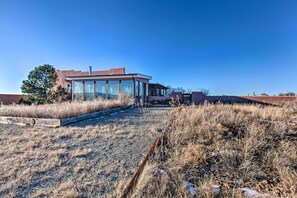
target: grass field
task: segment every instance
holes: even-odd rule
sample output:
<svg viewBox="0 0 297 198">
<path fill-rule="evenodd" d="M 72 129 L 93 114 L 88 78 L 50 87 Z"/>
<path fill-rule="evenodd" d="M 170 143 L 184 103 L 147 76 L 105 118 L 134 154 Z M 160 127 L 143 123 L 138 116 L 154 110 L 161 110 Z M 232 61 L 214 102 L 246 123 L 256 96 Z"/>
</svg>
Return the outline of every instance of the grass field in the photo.
<svg viewBox="0 0 297 198">
<path fill-rule="evenodd" d="M 55 128 L 41 128 L 29 126 L 20 126 L 0 124 L 0 197 L 104 197 L 114 197 L 119 196 L 126 184 L 125 182 L 130 180 L 135 170 L 141 161 L 154 140 L 159 134 L 157 128 L 162 125 L 162 119 L 169 110 L 151 109 L 143 115 L 136 107 L 130 109 L 93 119 L 80 122 L 65 127 Z"/>
<path fill-rule="evenodd" d="M 163 131 L 167 139 L 167 143 L 146 167 L 134 192 L 132 197 L 244 197 L 243 189 L 248 188 L 264 195 L 270 195 L 276 197 L 296 197 L 297 193 L 297 103 L 281 107 L 250 105 L 237 105 L 207 104 L 197 106 L 182 106 L 172 109 L 144 109 L 143 114 L 136 108 L 127 110 L 101 117 L 76 123 L 69 126 L 55 129 L 33 127 L 29 126 L 0 125 L 0 197 L 118 197 L 131 178 L 137 167 L 146 154 L 154 139 Z M 191 191 L 197 194 L 191 196 Z"/>
<path fill-rule="evenodd" d="M 157 160 L 147 165 L 133 197 L 190 197 L 194 196 L 201 197 L 245 197 L 254 190 L 258 192 L 260 197 L 266 197 L 270 195 L 276 197 L 297 197 L 297 103 L 282 107 L 247 105 L 240 105 L 206 104 L 199 106 L 179 107 L 173 110 L 167 120 L 165 137 L 168 136 L 168 144 L 162 148 Z"/>
<path fill-rule="evenodd" d="M 59 103 L 40 105 L 0 105 L 0 116 L 28 117 L 39 118 L 66 118 L 75 116 L 83 114 L 90 113 L 102 110 L 114 108 L 128 105 L 132 104 L 130 98 L 124 98 L 117 100 L 107 100 L 99 98 L 93 101 L 85 101 L 83 102 L 75 101 Z"/>
</svg>

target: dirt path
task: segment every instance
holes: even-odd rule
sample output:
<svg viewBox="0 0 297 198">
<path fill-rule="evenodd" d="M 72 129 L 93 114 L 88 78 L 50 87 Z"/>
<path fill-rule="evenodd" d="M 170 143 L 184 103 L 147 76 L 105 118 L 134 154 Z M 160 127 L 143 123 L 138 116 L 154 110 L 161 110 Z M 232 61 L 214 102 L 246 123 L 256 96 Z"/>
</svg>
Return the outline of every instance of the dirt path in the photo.
<svg viewBox="0 0 297 198">
<path fill-rule="evenodd" d="M 4 171 L 0 173 L 0 197 L 8 197 L 61 196 L 65 195 L 83 197 L 103 197 L 115 195 L 115 191 L 121 183 L 129 181 L 136 168 L 143 158 L 154 140 L 159 134 L 158 129 L 162 127 L 163 120 L 170 108 L 150 108 L 142 115 L 138 109 L 134 108 L 109 115 L 90 120 L 84 121 L 56 129 L 36 128 L 25 126 L 21 127 L 17 126 L 0 125 L 0 144 L 3 148 L 0 152 L 0 169 Z"/>
</svg>

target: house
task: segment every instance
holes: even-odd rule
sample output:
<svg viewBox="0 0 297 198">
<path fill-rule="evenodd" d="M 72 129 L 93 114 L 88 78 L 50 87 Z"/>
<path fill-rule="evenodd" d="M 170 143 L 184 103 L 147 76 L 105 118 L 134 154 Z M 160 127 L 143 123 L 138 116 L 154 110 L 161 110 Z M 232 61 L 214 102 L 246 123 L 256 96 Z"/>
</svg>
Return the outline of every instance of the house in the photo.
<svg viewBox="0 0 297 198">
<path fill-rule="evenodd" d="M 149 95 L 148 102 L 153 103 L 168 103 L 170 99 L 170 98 L 167 93 L 168 88 L 158 83 L 150 83 L 149 86 Z"/>
<path fill-rule="evenodd" d="M 114 68 L 109 70 L 93 71 L 91 65 L 89 68 L 89 72 L 84 72 L 71 70 L 57 71 L 58 77 L 58 84 L 67 89 L 72 96 L 72 100 L 78 100 L 83 101 L 92 100 L 96 98 L 114 99 L 118 99 L 122 96 L 128 96 L 133 97 L 136 101 L 140 101 L 147 102 L 148 94 L 149 94 L 148 90 L 149 82 L 153 77 L 142 74 L 136 73 L 125 73 L 125 68 Z"/>
</svg>

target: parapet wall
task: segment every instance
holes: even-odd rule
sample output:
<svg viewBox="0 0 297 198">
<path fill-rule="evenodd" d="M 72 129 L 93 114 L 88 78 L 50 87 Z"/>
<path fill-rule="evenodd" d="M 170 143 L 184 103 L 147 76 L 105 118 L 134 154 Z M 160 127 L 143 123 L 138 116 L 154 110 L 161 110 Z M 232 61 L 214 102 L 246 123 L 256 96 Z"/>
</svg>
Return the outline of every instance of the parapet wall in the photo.
<svg viewBox="0 0 297 198">
<path fill-rule="evenodd" d="M 272 104 L 276 105 L 290 103 L 296 101 L 297 101 L 297 97 L 295 96 L 206 96 L 201 92 L 193 92 L 192 95 L 192 103 L 196 104 L 200 104 L 206 101 L 212 103 L 218 102 L 227 103 L 253 103 L 268 104 Z"/>
<path fill-rule="evenodd" d="M 19 104 L 23 96 L 22 94 L 0 94 L 0 104 L 6 105 L 13 104 Z"/>
<path fill-rule="evenodd" d="M 66 77 L 75 76 L 89 76 L 89 71 L 85 71 L 67 70 L 56 70 L 56 71 L 58 75 L 57 86 L 60 85 L 65 88 L 67 88 L 67 86 Z M 114 75 L 125 74 L 125 68 L 112 68 L 108 70 L 104 70 L 92 71 L 92 75 Z"/>
</svg>

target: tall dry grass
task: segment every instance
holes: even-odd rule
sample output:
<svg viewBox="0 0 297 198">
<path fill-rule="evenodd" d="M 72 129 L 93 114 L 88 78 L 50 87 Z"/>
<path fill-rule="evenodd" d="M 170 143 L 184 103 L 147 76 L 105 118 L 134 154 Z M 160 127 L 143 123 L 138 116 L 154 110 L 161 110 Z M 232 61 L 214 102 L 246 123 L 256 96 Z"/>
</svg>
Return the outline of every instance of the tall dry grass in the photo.
<svg viewBox="0 0 297 198">
<path fill-rule="evenodd" d="M 133 104 L 131 98 L 126 97 L 118 100 L 107 100 L 99 98 L 93 101 L 83 101 L 85 102 L 75 101 L 67 102 L 50 104 L 40 105 L 33 105 L 29 106 L 25 105 L 0 105 L 0 116 L 9 116 L 22 117 L 45 118 L 65 118 L 98 111 L 103 110 L 124 106 Z"/>
<path fill-rule="evenodd" d="M 282 107 L 251 105 L 242 105 L 206 104 L 198 106 L 180 107 L 173 110 L 168 118 L 166 126 L 168 141 L 168 146 L 161 149 L 164 151 L 158 160 L 147 167 L 133 196 L 138 197 L 148 196 L 157 197 L 192 197 L 188 187 L 184 185 L 184 181 L 193 183 L 196 191 L 196 197 L 245 197 L 241 188 L 250 188 L 262 194 L 278 197 L 297 197 L 297 107 L 297 103 Z M 165 170 L 166 174 L 156 172 L 156 167 Z M 215 193 L 215 187 L 221 189 L 220 193 Z"/>
</svg>

